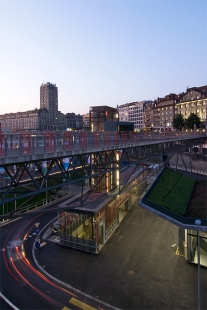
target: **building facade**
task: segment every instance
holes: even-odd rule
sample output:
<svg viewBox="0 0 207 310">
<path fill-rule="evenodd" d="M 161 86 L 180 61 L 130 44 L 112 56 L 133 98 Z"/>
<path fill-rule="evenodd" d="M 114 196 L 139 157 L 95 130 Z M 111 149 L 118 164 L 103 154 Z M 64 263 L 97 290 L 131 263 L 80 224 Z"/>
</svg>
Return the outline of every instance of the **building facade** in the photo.
<svg viewBox="0 0 207 310">
<path fill-rule="evenodd" d="M 171 94 L 167 95 L 163 98 L 159 98 L 155 100 L 152 108 L 151 117 L 151 127 L 154 129 L 162 130 L 163 131 L 170 130 L 174 129 L 172 123 L 174 118 L 176 114 L 176 105 L 178 97 L 176 94 L 170 93 Z"/>
<path fill-rule="evenodd" d="M 89 119 L 90 131 L 103 131 L 104 129 L 104 122 L 107 121 L 117 121 L 118 119 L 118 113 L 116 108 L 114 108 L 107 106 L 94 106 L 89 108 Z"/>
<path fill-rule="evenodd" d="M 153 101 L 146 101 L 126 103 L 115 108 L 104 106 L 94 106 L 89 108 L 89 113 L 82 115 L 71 113 L 64 114 L 58 111 L 58 89 L 56 85 L 49 82 L 40 85 L 40 109 L 29 110 L 25 112 L 9 113 L 0 116 L 0 131 L 6 131 L 10 132 L 14 131 L 35 130 L 65 130 L 69 128 L 72 130 L 77 130 L 104 131 L 104 122 L 109 121 L 133 122 L 135 131 L 139 131 L 143 128 L 159 130 L 165 131 L 173 129 L 172 123 L 174 118 L 177 114 L 183 114 L 184 118 L 188 118 L 191 113 L 195 113 L 200 117 L 203 128 L 207 129 L 207 85 L 199 87 L 195 87 L 187 88 L 187 91 L 178 95 L 171 93 L 163 98 L 158 98 Z"/>
<path fill-rule="evenodd" d="M 89 122 L 90 117 L 89 113 L 85 113 L 87 114 L 82 115 L 83 121 L 83 129 L 87 131 L 91 130 L 90 129 L 90 120 Z"/>
<path fill-rule="evenodd" d="M 121 105 L 117 107 L 118 109 L 119 117 L 119 121 L 126 122 L 130 121 L 129 120 L 129 104 L 125 104 Z"/>
<path fill-rule="evenodd" d="M 36 109 L 23 112 L 12 113 L 8 113 L 0 116 L 0 131 L 11 132 L 38 130 L 66 130 L 66 116 L 58 110 L 58 89 L 55 84 L 47 82 L 40 86 L 40 109 Z M 76 115 L 72 112 L 74 120 L 76 119 L 75 125 L 76 129 L 80 129 L 82 122 L 82 118 L 80 115 Z M 68 116 L 67 120 L 71 118 Z"/>
<path fill-rule="evenodd" d="M 144 128 L 149 129 L 151 128 L 153 123 L 152 116 L 152 109 L 154 106 L 154 101 L 146 101 L 143 106 L 143 116 Z"/>
<path fill-rule="evenodd" d="M 10 113 L 2 115 L 0 115 L 1 132 L 2 131 L 15 132 L 29 130 L 45 130 L 47 127 L 49 116 L 47 109 L 34 109 L 36 110 L 32 110 L 24 112 Z"/>
<path fill-rule="evenodd" d="M 53 84 L 49 82 L 45 83 L 43 83 L 40 87 L 40 109 L 47 109 L 49 114 L 48 124 L 47 129 L 55 130 L 60 128 L 58 127 L 60 127 L 58 119 L 58 89 L 56 86 L 56 84 Z"/>
<path fill-rule="evenodd" d="M 127 103 L 126 104 L 118 106 L 119 117 L 119 121 L 126 122 L 133 122 L 134 124 L 134 130 L 137 131 L 138 131 L 144 128 L 144 106 L 146 106 L 147 102 L 149 105 L 150 101 L 143 101 L 137 102 L 139 101 L 135 102 Z"/>
<path fill-rule="evenodd" d="M 186 92 L 178 96 L 178 102 L 176 105 L 176 113 L 179 114 L 183 114 L 184 118 L 188 118 L 191 113 L 195 113 L 196 114 L 200 117 L 203 127 L 203 128 L 207 129 L 207 122 L 206 118 L 207 114 L 207 85 L 204 85 L 206 86 L 189 88 L 188 87 Z"/>
<path fill-rule="evenodd" d="M 73 113 L 66 113 L 66 128 L 72 130 L 81 130 L 83 127 L 83 119 L 82 115 Z"/>
</svg>

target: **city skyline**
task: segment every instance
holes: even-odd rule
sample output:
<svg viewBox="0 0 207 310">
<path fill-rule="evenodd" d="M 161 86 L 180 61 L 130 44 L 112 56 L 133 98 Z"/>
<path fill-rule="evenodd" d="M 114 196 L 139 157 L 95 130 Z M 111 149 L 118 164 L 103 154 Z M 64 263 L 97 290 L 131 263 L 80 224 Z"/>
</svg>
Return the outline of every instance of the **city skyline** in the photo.
<svg viewBox="0 0 207 310">
<path fill-rule="evenodd" d="M 1 19 L 0 23 L 2 31 L 0 36 L 2 44 L 0 52 L 1 60 L 0 80 L 2 87 L 0 93 L 0 114 L 32 110 L 40 107 L 40 85 L 44 82 L 55 83 L 58 88 L 59 110 L 63 113 L 73 112 L 77 114 L 87 114 L 90 106 L 106 105 L 113 107 L 134 101 L 153 100 L 171 93 L 177 94 L 186 91 L 187 87 L 199 87 L 207 84 L 207 29 L 207 23 L 206 19 L 207 7 L 206 1 L 201 0 L 165 1 L 115 1 L 79 1 L 27 1 L 20 0 L 16 2 L 12 0 L 8 2 L 0 1 Z"/>
</svg>

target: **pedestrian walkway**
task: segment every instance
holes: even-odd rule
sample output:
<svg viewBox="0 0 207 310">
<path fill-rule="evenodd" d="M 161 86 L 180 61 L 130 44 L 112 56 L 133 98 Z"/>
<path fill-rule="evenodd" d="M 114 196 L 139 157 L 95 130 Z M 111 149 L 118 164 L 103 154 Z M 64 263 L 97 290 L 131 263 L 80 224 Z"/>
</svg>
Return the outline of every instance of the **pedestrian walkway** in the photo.
<svg viewBox="0 0 207 310">
<path fill-rule="evenodd" d="M 170 165 L 174 170 L 177 166 L 177 169 L 181 170 L 186 171 L 186 167 L 189 174 L 190 172 L 194 173 L 207 176 L 207 162 L 205 157 L 204 159 L 206 160 L 198 159 L 196 156 L 196 160 L 189 157 L 191 156 L 184 154 L 182 155 L 183 159 L 183 160 L 179 157 L 177 161 L 177 156 L 175 156 L 171 159 L 170 164 Z M 184 164 L 183 162 L 184 159 Z"/>
<path fill-rule="evenodd" d="M 191 168 L 187 168 L 187 172 L 191 172 L 192 170 L 192 172 L 193 173 L 207 176 L 207 171 L 193 168 L 191 169 L 193 170 L 189 169 Z M 182 165 L 177 165 L 177 170 L 181 170 L 186 171 L 186 168 Z M 176 165 L 171 165 L 170 164 L 171 168 L 175 169 L 176 167 Z"/>
</svg>

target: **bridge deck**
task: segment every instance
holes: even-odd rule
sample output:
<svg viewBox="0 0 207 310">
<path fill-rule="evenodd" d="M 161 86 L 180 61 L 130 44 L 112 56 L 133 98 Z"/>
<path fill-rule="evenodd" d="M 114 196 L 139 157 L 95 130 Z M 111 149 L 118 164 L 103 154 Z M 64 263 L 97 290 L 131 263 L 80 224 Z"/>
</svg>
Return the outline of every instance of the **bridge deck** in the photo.
<svg viewBox="0 0 207 310">
<path fill-rule="evenodd" d="M 116 149 L 120 149 L 137 146 L 185 140 L 195 138 L 207 138 L 207 132 L 166 132 L 161 133 L 151 132 L 144 133 L 126 132 L 69 132 L 50 132 L 35 134 L 30 133 L 12 134 L 8 135 L 4 134 L 0 134 L 0 166 L 25 162 L 30 162 L 38 160 L 45 160 L 58 157 L 64 157 L 81 154 L 88 154 L 94 152 L 98 152 Z"/>
</svg>

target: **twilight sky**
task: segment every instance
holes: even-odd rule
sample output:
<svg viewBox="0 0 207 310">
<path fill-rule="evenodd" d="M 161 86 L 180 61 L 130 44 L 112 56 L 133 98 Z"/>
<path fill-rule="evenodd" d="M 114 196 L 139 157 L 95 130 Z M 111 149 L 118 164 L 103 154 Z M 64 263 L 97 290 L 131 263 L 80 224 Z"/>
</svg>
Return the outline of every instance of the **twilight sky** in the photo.
<svg viewBox="0 0 207 310">
<path fill-rule="evenodd" d="M 31 110 L 40 106 L 39 99 L 40 85 L 45 82 L 56 83 L 59 93 L 59 110 L 64 113 L 71 112 L 78 114 L 88 113 L 90 106 L 106 105 L 112 107 L 134 101 L 153 100 L 171 93 L 182 93 L 188 87 L 207 85 L 207 0 L 201 0 L 32 0 L 0 0 L 0 114 Z"/>
</svg>

